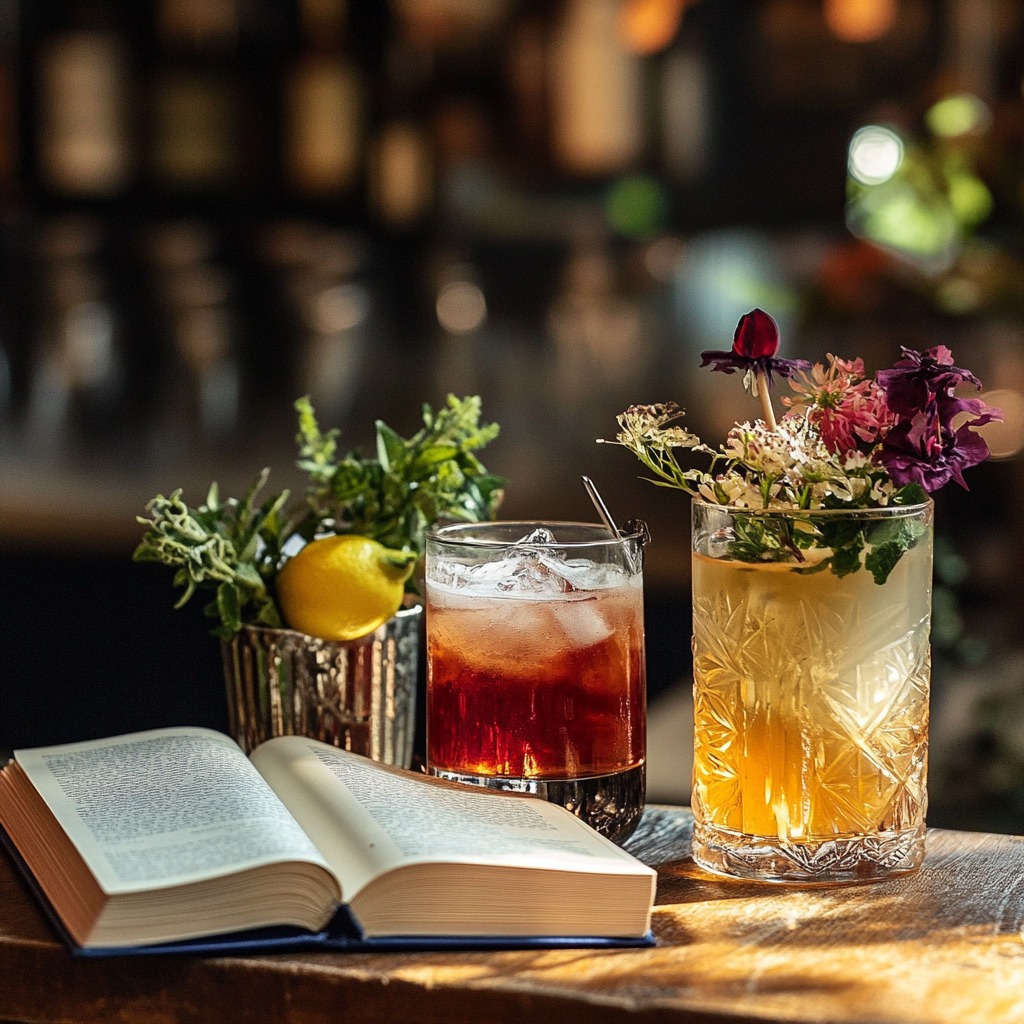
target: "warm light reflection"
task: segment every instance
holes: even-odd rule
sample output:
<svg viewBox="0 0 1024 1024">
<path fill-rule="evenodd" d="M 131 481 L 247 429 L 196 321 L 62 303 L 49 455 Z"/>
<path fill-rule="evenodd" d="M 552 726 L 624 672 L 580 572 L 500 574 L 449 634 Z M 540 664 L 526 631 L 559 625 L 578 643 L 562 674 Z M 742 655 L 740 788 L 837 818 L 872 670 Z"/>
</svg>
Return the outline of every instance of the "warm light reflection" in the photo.
<svg viewBox="0 0 1024 1024">
<path fill-rule="evenodd" d="M 443 328 L 453 334 L 467 334 L 479 328 L 487 318 L 486 300 L 480 287 L 471 281 L 463 280 L 456 280 L 442 288 L 438 295 L 435 308 L 438 321 Z"/>
<path fill-rule="evenodd" d="M 618 0 L 571 0 L 560 17 L 550 55 L 552 69 L 551 108 L 552 141 L 558 163 L 571 174 L 600 175 L 620 172 L 635 165 L 642 155 L 644 140 L 643 64 L 640 57 L 624 49 L 618 36 Z"/>
<path fill-rule="evenodd" d="M 399 19 L 408 38 L 427 45 L 444 45 L 456 37 L 477 38 L 493 29 L 507 13 L 507 6 L 497 0 L 404 0 L 395 0 L 391 5 L 394 15 Z"/>
<path fill-rule="evenodd" d="M 333 334 L 352 329 L 363 323 L 369 315 L 369 296 L 365 287 L 359 284 L 350 283 L 334 285 L 325 289 L 317 295 L 314 301 L 313 316 L 316 328 L 325 333 Z"/>
<path fill-rule="evenodd" d="M 425 210 L 430 201 L 432 184 L 430 160 L 427 141 L 420 127 L 411 121 L 396 121 L 382 127 L 370 154 L 370 185 L 375 206 L 387 222 L 398 225 L 408 225 L 415 221 Z"/>
<path fill-rule="evenodd" d="M 655 280 L 662 283 L 670 282 L 676 274 L 685 256 L 686 247 L 683 239 L 672 235 L 666 235 L 653 241 L 645 247 L 643 254 L 643 264 L 648 274 Z"/>
<path fill-rule="evenodd" d="M 625 47 L 636 54 L 649 55 L 662 51 L 670 44 L 677 33 L 681 23 L 687 0 L 623 0 L 618 19 L 618 34 Z"/>
<path fill-rule="evenodd" d="M 864 185 L 878 185 L 892 178 L 902 163 L 904 151 L 903 141 L 896 132 L 886 127 L 875 125 L 869 125 L 860 129 L 854 134 L 849 147 L 848 163 L 850 175 Z"/>
<path fill-rule="evenodd" d="M 895 20 L 897 12 L 896 0 L 824 0 L 824 15 L 826 23 L 835 36 L 846 42 L 861 43 L 876 40 L 889 31 Z"/>
</svg>

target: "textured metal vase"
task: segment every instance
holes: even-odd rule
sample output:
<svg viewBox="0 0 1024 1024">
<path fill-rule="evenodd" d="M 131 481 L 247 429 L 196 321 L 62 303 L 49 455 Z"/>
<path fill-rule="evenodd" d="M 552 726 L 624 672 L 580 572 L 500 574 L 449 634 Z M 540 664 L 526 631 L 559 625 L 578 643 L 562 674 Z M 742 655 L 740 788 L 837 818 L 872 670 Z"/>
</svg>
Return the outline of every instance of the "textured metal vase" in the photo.
<svg viewBox="0 0 1024 1024">
<path fill-rule="evenodd" d="M 321 740 L 389 764 L 408 767 L 411 761 L 415 721 L 417 676 L 423 609 L 419 603 L 401 609 L 393 618 L 365 637 L 349 642 L 326 641 L 291 630 L 245 626 L 232 639 L 221 642 L 231 734 L 247 753 L 269 738 L 281 735 L 300 735 Z"/>
</svg>

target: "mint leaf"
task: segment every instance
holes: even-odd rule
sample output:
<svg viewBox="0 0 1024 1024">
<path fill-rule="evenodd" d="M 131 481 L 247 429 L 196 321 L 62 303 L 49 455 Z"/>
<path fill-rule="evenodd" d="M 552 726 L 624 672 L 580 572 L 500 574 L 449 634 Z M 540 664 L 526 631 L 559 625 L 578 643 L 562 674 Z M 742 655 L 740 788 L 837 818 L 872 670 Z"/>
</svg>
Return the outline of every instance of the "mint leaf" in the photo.
<svg viewBox="0 0 1024 1024">
<path fill-rule="evenodd" d="M 860 554 L 863 547 L 863 542 L 858 543 L 852 542 L 843 547 L 835 549 L 830 561 L 833 574 L 840 578 L 857 571 L 861 568 Z"/>
<path fill-rule="evenodd" d="M 895 541 L 876 546 L 865 558 L 865 567 L 871 572 L 876 583 L 880 585 L 885 583 L 889 575 L 908 547 L 900 541 Z"/>
</svg>

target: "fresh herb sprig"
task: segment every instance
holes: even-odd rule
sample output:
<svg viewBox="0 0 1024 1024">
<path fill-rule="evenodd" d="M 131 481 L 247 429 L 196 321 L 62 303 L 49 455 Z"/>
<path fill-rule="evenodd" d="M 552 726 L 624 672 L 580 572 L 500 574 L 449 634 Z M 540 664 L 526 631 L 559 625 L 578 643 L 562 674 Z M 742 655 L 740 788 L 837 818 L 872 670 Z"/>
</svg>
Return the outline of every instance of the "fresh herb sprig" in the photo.
<svg viewBox="0 0 1024 1024">
<path fill-rule="evenodd" d="M 275 596 L 275 582 L 291 543 L 330 533 L 354 533 L 369 537 L 389 548 L 421 555 L 426 528 L 437 519 L 481 520 L 493 517 L 501 499 L 504 479 L 487 472 L 475 453 L 499 435 L 498 424 L 480 424 L 480 398 L 448 396 L 446 405 L 436 413 L 427 405 L 423 405 L 423 428 L 407 440 L 379 420 L 376 425 L 376 458 L 365 457 L 355 450 L 339 457 L 336 430 L 321 432 L 308 397 L 295 402 L 299 425 L 297 465 L 310 479 L 305 496 L 292 504 L 287 490 L 259 501 L 270 471 L 263 468 L 243 498 L 221 500 L 217 483 L 211 485 L 204 503 L 194 508 L 185 503 L 180 490 L 153 498 L 147 505 L 148 517 L 137 517 L 146 530 L 133 556 L 135 561 L 160 563 L 175 569 L 173 583 L 184 590 L 175 607 L 182 607 L 200 590 L 214 593 L 203 612 L 217 623 L 214 635 L 229 638 L 245 624 L 279 627 L 285 624 Z"/>
<path fill-rule="evenodd" d="M 167 497 L 159 494 L 146 505 L 151 518 L 138 517 L 138 521 L 149 528 L 133 556 L 138 562 L 156 562 L 175 568 L 174 584 L 185 589 L 174 607 L 181 608 L 199 590 L 215 590 L 215 599 L 206 608 L 206 615 L 220 620 L 218 635 L 231 636 L 245 622 L 279 628 L 283 623 L 273 595 L 273 580 L 277 572 L 285 526 L 285 506 L 290 495 L 287 490 L 257 506 L 255 501 L 270 472 L 264 468 L 241 501 L 231 498 L 221 503 L 217 483 L 211 485 L 205 503 L 193 509 L 182 500 L 180 488 Z"/>
<path fill-rule="evenodd" d="M 425 529 L 439 518 L 475 521 L 491 517 L 500 501 L 504 480 L 488 472 L 474 453 L 495 438 L 500 430 L 497 424 L 480 425 L 481 403 L 478 397 L 460 399 L 449 395 L 446 406 L 435 413 L 428 404 L 423 406 L 423 428 L 407 440 L 382 421 L 376 421 L 376 458 L 367 458 L 355 451 L 338 458 L 336 430 L 321 432 L 308 399 L 301 399 L 295 404 L 299 417 L 299 466 L 311 479 L 306 494 L 308 513 L 303 532 L 329 525 L 335 532 L 364 534 L 390 548 L 422 552 Z"/>
<path fill-rule="evenodd" d="M 794 572 L 808 575 L 828 571 L 838 577 L 844 577 L 863 568 L 871 573 L 876 583 L 883 584 L 903 554 L 915 546 L 927 532 L 920 521 L 894 518 L 803 516 L 797 508 L 784 515 L 768 513 L 736 516 L 729 548 L 731 558 L 748 563 L 779 562 L 792 563 Z M 904 505 L 915 505 L 927 501 L 927 493 L 915 485 L 907 485 Z M 823 507 L 849 509 L 854 506 L 834 503 Z M 814 551 L 816 557 L 809 559 L 805 553 Z"/>
</svg>

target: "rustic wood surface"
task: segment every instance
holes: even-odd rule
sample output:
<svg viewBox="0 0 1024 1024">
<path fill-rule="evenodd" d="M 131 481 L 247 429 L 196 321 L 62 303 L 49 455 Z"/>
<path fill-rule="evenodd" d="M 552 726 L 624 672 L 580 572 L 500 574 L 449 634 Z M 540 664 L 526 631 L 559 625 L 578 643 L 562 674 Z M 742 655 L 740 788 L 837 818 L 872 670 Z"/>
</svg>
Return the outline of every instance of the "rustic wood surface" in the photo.
<svg viewBox="0 0 1024 1024">
<path fill-rule="evenodd" d="M 659 871 L 654 948 L 638 950 L 511 951 L 498 953 L 314 954 L 208 959 L 185 957 L 74 960 L 59 943 L 5 854 L 0 857 L 0 1020 L 62 1022 L 288 1022 L 292 1024 L 333 1021 L 504 1024 L 616 1022 L 834 1022 L 838 1024 L 1024 1024 L 1024 837 L 930 830 L 925 865 L 916 875 L 886 883 L 833 889 L 760 886 L 717 879 L 696 869 L 689 856 L 691 817 L 685 809 L 650 807 L 629 848 Z"/>
</svg>

